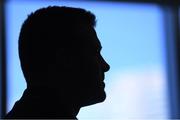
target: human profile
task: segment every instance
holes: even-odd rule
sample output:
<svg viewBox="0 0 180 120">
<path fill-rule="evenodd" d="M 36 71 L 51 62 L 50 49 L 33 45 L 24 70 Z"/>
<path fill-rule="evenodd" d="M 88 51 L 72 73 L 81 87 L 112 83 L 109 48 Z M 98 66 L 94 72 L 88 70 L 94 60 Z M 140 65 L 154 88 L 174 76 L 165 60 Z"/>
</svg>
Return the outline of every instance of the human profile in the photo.
<svg viewBox="0 0 180 120">
<path fill-rule="evenodd" d="M 106 97 L 104 80 L 105 74 L 109 69 L 110 67 L 102 57 L 100 52 L 102 47 L 95 30 L 96 18 L 94 14 L 82 8 L 77 8 L 61 6 L 48 6 L 50 7 L 41 8 L 30 14 L 24 22 L 21 28 L 18 44 L 20 63 L 27 85 L 27 87 L 22 96 L 15 104 L 10 112 L 4 118 L 26 118 L 30 119 L 37 118 L 52 118 L 75 119 L 81 107 L 96 104 L 104 101 Z"/>
</svg>

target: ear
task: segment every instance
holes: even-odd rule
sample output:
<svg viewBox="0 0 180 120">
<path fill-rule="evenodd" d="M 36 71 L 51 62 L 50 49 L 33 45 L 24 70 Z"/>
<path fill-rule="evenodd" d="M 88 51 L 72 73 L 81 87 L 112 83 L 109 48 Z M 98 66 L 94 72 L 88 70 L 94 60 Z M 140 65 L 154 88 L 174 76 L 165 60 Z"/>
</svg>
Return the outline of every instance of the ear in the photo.
<svg viewBox="0 0 180 120">
<path fill-rule="evenodd" d="M 55 67 L 61 67 L 57 69 L 68 70 L 69 72 L 69 70 L 73 69 L 75 65 L 74 66 L 75 62 L 74 63 L 75 58 L 72 56 L 74 55 L 72 55 L 68 52 L 60 51 L 56 53 L 55 61 L 55 65 L 54 63 Z"/>
</svg>

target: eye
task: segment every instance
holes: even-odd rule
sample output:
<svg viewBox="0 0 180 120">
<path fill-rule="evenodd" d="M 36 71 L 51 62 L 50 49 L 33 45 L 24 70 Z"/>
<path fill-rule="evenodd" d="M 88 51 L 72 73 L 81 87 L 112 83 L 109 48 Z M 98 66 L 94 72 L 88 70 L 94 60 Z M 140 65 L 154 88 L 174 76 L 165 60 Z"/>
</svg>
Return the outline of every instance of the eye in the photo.
<svg viewBox="0 0 180 120">
<path fill-rule="evenodd" d="M 98 53 L 100 53 L 100 50 L 98 49 L 95 51 Z"/>
<path fill-rule="evenodd" d="M 101 51 L 100 49 L 97 49 L 96 52 L 97 55 L 100 55 Z"/>
<path fill-rule="evenodd" d="M 96 52 L 99 53 L 101 52 L 102 47 L 100 47 L 96 49 Z"/>
</svg>

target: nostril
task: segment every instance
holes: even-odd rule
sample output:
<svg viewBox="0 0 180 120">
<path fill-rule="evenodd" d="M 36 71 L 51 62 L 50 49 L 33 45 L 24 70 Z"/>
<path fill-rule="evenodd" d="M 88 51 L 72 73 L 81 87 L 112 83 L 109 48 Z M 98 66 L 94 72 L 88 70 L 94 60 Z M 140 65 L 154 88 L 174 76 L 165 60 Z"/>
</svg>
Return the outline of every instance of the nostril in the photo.
<svg viewBox="0 0 180 120">
<path fill-rule="evenodd" d="M 110 65 L 106 62 L 102 56 L 100 56 L 101 60 L 101 64 L 104 71 L 105 72 L 109 71 L 110 67 Z"/>
<path fill-rule="evenodd" d="M 102 66 L 104 71 L 105 72 L 109 71 L 110 67 L 110 65 L 105 62 L 104 62 Z"/>
<path fill-rule="evenodd" d="M 109 71 L 110 69 L 110 65 L 106 63 L 105 68 L 105 72 Z"/>
<path fill-rule="evenodd" d="M 110 65 L 106 62 L 102 56 L 101 57 L 101 62 L 104 72 L 105 72 L 109 71 L 110 67 Z"/>
</svg>

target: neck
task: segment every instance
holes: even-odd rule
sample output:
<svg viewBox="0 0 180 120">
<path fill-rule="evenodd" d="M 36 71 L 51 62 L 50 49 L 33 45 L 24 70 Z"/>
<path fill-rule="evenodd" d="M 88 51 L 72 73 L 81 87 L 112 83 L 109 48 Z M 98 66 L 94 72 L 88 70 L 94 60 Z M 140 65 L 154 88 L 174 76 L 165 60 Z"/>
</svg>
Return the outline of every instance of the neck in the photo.
<svg viewBox="0 0 180 120">
<path fill-rule="evenodd" d="M 69 99 L 66 94 L 63 93 L 57 89 L 53 88 L 51 88 L 43 86 L 30 86 L 32 87 L 28 87 L 26 91 L 28 92 L 26 93 L 32 96 L 30 97 L 37 96 L 39 97 L 37 98 L 41 100 L 45 103 L 51 106 L 52 106 L 56 107 L 51 109 L 63 109 L 61 108 L 65 109 L 62 111 L 65 112 L 69 115 L 74 117 L 75 119 L 80 109 L 80 107 L 74 103 L 73 99 Z"/>
</svg>

